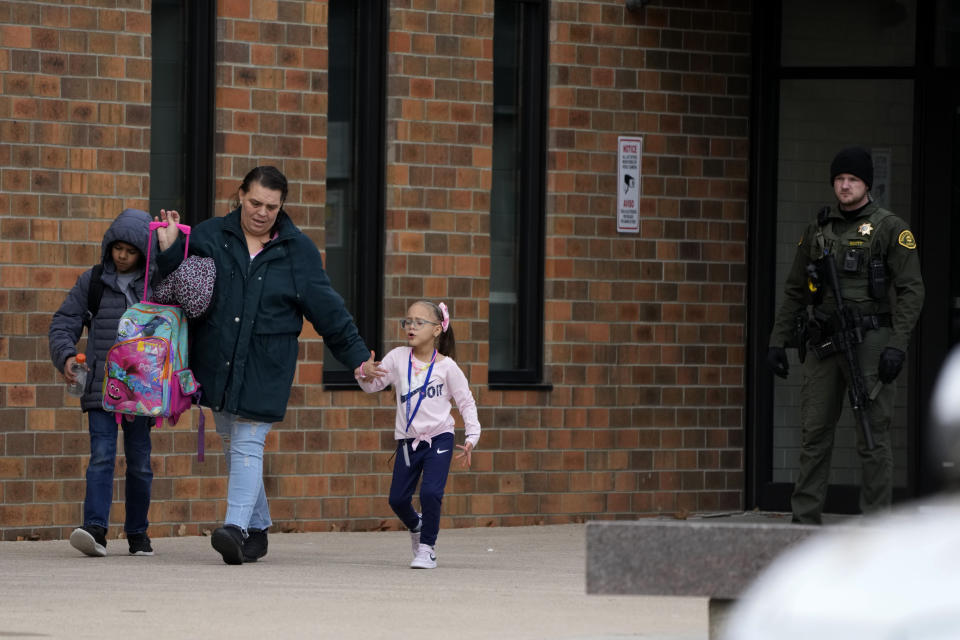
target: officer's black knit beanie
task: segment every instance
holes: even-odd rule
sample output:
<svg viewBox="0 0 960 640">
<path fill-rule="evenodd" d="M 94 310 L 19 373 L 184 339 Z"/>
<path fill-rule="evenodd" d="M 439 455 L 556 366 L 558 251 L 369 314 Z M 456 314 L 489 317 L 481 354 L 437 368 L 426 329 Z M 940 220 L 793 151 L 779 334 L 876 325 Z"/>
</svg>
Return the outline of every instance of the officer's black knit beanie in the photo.
<svg viewBox="0 0 960 640">
<path fill-rule="evenodd" d="M 873 174 L 873 166 L 871 157 L 868 151 L 860 147 L 849 147 L 838 152 L 831 163 L 830 172 L 830 179 L 831 185 L 838 174 L 849 173 L 861 179 L 866 185 L 868 189 L 872 188 Z"/>
</svg>

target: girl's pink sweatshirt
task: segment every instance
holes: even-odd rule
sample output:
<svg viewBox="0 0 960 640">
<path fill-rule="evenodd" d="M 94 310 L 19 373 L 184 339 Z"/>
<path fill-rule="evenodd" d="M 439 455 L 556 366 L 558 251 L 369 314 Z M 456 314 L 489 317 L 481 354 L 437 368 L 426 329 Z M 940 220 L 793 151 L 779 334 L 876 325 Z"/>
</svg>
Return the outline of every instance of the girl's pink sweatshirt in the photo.
<svg viewBox="0 0 960 640">
<path fill-rule="evenodd" d="M 443 433 L 454 433 L 455 422 L 451 414 L 451 399 L 455 402 L 464 422 L 466 441 L 476 447 L 481 431 L 475 402 L 464 374 L 453 359 L 438 355 L 429 380 L 426 384 L 426 392 L 410 426 L 407 430 L 407 401 L 411 416 L 419 400 L 429 362 L 421 362 L 414 357 L 411 372 L 411 385 L 407 381 L 408 367 L 412 351 L 411 347 L 398 347 L 389 352 L 382 360 L 380 367 L 388 373 L 380 378 L 364 378 L 354 375 L 362 389 L 367 392 L 379 391 L 392 384 L 396 388 L 397 410 L 395 425 L 395 439 L 414 438 L 414 448 L 422 441 L 432 444 L 432 438 Z"/>
</svg>

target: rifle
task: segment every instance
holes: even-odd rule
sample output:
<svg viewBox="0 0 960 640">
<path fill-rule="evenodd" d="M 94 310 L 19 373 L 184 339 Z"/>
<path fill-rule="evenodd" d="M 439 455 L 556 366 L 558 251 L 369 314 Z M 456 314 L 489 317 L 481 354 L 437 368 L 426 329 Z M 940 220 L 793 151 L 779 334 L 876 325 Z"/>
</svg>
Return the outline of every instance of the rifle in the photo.
<svg viewBox="0 0 960 640">
<path fill-rule="evenodd" d="M 836 331 L 832 337 L 836 349 L 842 353 L 850 374 L 850 380 L 848 386 L 848 395 L 852 411 L 863 432 L 867 449 L 872 450 L 875 446 L 872 430 L 866 408 L 870 399 L 856 353 L 856 345 L 862 343 L 863 336 L 859 314 L 852 308 L 844 304 L 835 259 L 826 249 L 822 261 L 825 265 L 829 282 L 836 301 Z"/>
</svg>

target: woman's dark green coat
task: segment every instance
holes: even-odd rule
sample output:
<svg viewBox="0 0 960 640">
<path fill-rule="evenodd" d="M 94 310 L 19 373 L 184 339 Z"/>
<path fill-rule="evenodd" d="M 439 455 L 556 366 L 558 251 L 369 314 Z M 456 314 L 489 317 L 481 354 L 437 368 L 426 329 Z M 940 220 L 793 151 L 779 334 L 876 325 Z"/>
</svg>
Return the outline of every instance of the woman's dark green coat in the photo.
<svg viewBox="0 0 960 640">
<path fill-rule="evenodd" d="M 322 265 L 321 255 L 313 242 L 297 228 L 281 208 L 277 220 L 277 236 L 251 261 L 240 223 L 240 210 L 236 209 L 226 216 L 205 220 L 193 228 L 189 243 L 190 254 L 215 258 L 217 274 L 214 298 L 206 314 L 191 323 L 190 366 L 202 387 L 202 405 L 263 422 L 279 422 L 284 417 L 298 358 L 298 338 L 305 318 L 311 323 L 340 362 L 353 369 L 368 359 L 370 354 L 340 296 L 332 287 Z M 169 273 L 182 261 L 184 235 L 180 234 L 176 243 L 158 256 L 158 265 L 161 275 Z"/>
</svg>

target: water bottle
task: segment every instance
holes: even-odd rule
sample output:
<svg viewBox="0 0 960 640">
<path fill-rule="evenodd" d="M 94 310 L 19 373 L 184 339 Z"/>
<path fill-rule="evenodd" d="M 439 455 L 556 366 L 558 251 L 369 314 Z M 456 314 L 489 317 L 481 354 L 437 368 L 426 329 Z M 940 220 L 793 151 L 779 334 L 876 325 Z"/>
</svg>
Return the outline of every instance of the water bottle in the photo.
<svg viewBox="0 0 960 640">
<path fill-rule="evenodd" d="M 81 353 L 77 355 L 73 364 L 71 365 L 71 369 L 76 378 L 75 382 L 67 384 L 67 391 L 70 395 L 77 396 L 82 396 L 84 392 L 88 369 L 86 363 L 86 355 Z"/>
</svg>

